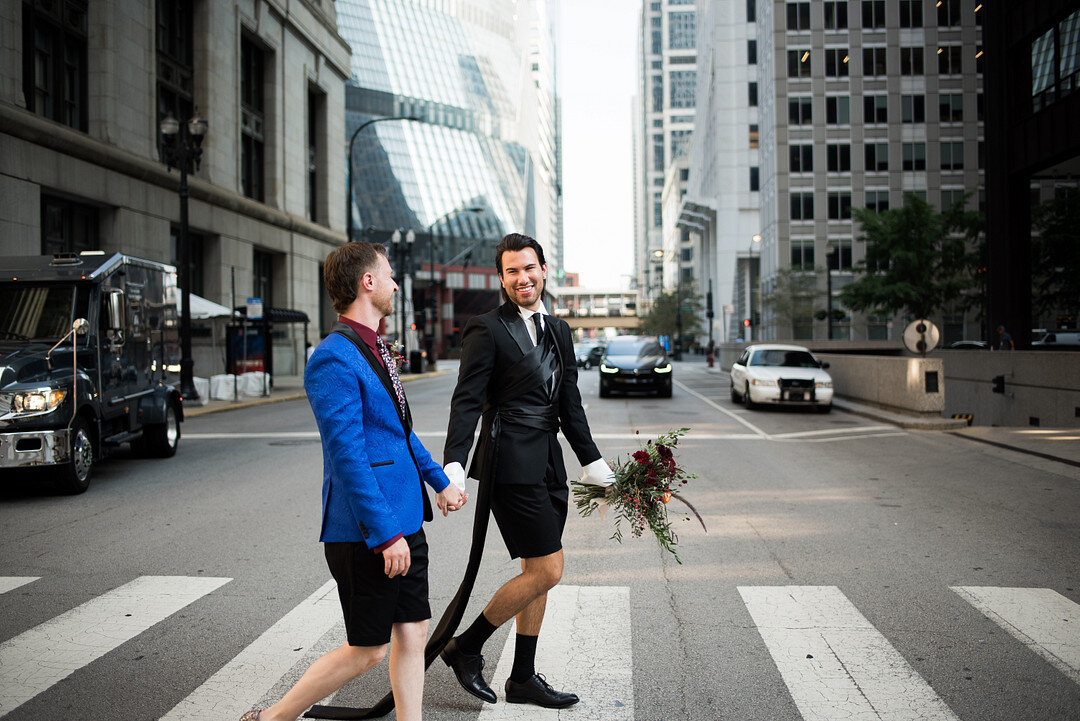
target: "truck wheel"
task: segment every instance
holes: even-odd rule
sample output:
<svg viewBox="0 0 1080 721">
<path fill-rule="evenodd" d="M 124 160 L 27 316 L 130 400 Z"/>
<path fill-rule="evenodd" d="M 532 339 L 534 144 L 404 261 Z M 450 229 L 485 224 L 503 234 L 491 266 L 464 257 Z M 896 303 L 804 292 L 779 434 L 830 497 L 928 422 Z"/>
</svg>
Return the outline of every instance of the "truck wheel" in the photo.
<svg viewBox="0 0 1080 721">
<path fill-rule="evenodd" d="M 93 437 L 90 425 L 86 419 L 80 416 L 76 418 L 72 426 L 70 436 L 69 461 L 60 467 L 60 473 L 57 479 L 57 484 L 61 492 L 72 495 L 80 494 L 86 491 L 89 486 L 95 457 Z"/>
<path fill-rule="evenodd" d="M 179 415 L 174 401 L 170 400 L 166 402 L 165 419 L 164 423 L 148 425 L 144 428 L 140 446 L 145 455 L 152 457 L 165 458 L 175 456 L 181 434 L 180 432 Z"/>
</svg>

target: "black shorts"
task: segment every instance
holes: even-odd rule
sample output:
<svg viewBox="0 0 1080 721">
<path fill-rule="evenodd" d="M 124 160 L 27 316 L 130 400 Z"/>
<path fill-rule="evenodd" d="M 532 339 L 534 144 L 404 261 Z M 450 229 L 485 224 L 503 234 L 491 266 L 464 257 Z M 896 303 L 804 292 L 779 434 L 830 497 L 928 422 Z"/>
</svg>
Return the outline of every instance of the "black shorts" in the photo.
<svg viewBox="0 0 1080 721">
<path fill-rule="evenodd" d="M 561 539 L 566 520 L 568 507 L 568 489 L 565 482 L 558 482 L 549 467 L 544 484 L 522 484 L 494 483 L 490 507 L 511 558 L 534 558 L 549 555 L 562 549 Z"/>
<path fill-rule="evenodd" d="M 380 553 L 375 553 L 362 542 L 324 542 L 324 552 L 329 569 L 336 583 L 343 612 L 349 646 L 377 646 L 389 643 L 393 624 L 424 621 L 431 618 L 428 596 L 428 548 L 423 528 L 405 538 L 410 548 L 411 561 L 407 575 L 388 578 L 385 572 L 384 556 Z"/>
</svg>

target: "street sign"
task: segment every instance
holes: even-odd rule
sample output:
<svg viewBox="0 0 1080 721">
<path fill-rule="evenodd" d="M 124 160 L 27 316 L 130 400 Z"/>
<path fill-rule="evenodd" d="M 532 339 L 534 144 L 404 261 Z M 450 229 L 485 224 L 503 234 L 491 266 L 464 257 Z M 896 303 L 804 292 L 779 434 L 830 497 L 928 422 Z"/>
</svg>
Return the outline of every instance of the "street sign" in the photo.
<svg viewBox="0 0 1080 721">
<path fill-rule="evenodd" d="M 263 315 L 263 299 L 260 297 L 250 297 L 246 299 L 246 303 L 247 319 L 261 319 Z"/>
</svg>

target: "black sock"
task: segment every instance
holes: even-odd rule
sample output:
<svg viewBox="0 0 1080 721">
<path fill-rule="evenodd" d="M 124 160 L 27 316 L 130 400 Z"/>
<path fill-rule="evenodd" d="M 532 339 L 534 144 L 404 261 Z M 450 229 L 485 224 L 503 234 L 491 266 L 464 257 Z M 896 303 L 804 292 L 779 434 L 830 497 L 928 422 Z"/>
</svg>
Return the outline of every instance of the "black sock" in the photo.
<svg viewBox="0 0 1080 721">
<path fill-rule="evenodd" d="M 494 633 L 497 629 L 497 626 L 492 625 L 481 612 L 469 628 L 457 637 L 458 645 L 459 649 L 467 653 L 473 654 L 477 654 L 481 653 L 483 645 Z"/>
<path fill-rule="evenodd" d="M 538 637 L 519 634 L 516 635 L 515 654 L 512 669 L 509 678 L 515 682 L 520 683 L 526 681 L 535 674 L 535 655 Z"/>
</svg>

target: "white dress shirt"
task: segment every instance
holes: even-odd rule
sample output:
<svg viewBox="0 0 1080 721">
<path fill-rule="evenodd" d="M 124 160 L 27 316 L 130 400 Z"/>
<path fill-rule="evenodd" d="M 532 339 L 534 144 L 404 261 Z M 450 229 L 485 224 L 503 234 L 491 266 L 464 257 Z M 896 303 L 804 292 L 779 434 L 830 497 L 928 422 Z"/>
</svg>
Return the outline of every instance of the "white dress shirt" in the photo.
<svg viewBox="0 0 1080 721">
<path fill-rule="evenodd" d="M 541 313 L 541 328 L 546 330 L 546 323 L 542 316 L 547 314 L 546 307 L 541 303 L 539 310 L 535 311 L 529 310 L 522 307 L 518 306 L 519 313 L 525 322 L 526 328 L 532 341 L 534 346 L 537 345 L 536 331 L 535 326 L 531 318 L 534 313 Z"/>
</svg>

